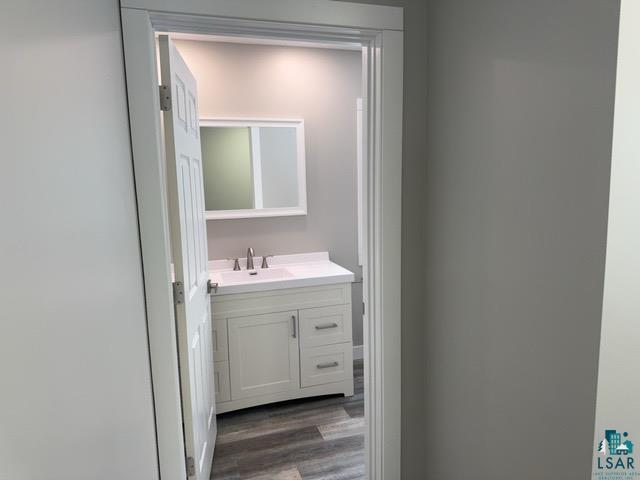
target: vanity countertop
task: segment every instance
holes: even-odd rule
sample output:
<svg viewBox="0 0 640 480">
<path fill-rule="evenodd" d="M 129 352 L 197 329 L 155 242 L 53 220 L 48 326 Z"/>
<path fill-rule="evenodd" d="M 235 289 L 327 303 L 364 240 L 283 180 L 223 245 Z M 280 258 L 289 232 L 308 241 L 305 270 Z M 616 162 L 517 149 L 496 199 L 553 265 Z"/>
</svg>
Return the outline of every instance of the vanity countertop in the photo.
<svg viewBox="0 0 640 480">
<path fill-rule="evenodd" d="M 269 269 L 261 269 L 262 257 L 256 256 L 254 260 L 255 270 L 246 270 L 246 258 L 239 258 L 241 271 L 233 271 L 233 260 L 215 260 L 209 262 L 209 274 L 211 281 L 218 284 L 218 289 L 214 296 L 272 290 L 353 282 L 355 277 L 354 273 L 330 261 L 328 252 L 311 253 L 287 255 L 280 255 L 268 258 Z"/>
</svg>

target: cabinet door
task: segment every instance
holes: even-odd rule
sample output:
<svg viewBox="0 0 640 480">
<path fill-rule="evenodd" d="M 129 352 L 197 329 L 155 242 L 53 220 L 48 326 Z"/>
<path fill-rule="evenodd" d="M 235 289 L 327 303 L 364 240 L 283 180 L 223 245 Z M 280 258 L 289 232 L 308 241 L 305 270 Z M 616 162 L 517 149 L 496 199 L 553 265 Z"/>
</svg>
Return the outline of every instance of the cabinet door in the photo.
<svg viewBox="0 0 640 480">
<path fill-rule="evenodd" d="M 230 363 L 231 395 L 232 400 L 271 394 L 300 388 L 298 333 L 297 311 L 284 312 L 233 318 L 228 320 L 229 353 Z"/>
</svg>

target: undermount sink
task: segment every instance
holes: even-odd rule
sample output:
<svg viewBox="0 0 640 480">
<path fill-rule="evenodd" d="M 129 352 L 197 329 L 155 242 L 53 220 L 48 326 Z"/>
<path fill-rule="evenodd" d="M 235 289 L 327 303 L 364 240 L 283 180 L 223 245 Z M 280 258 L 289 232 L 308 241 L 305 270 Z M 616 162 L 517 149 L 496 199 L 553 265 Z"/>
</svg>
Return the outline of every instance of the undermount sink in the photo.
<svg viewBox="0 0 640 480">
<path fill-rule="evenodd" d="M 267 269 L 246 270 L 240 271 L 222 272 L 221 275 L 222 279 L 225 284 L 234 284 L 250 282 L 258 282 L 268 280 L 274 280 L 292 278 L 294 275 L 285 268 L 269 268 Z"/>
<path fill-rule="evenodd" d="M 233 270 L 234 260 L 214 260 L 209 262 L 209 279 L 218 286 L 214 296 L 262 291 L 335 284 L 354 281 L 354 273 L 330 261 L 328 252 L 316 252 L 312 253 L 273 256 L 268 259 L 269 268 L 256 268 L 248 270 L 246 258 L 238 258 L 238 265 L 242 270 Z M 262 257 L 257 256 L 253 258 L 254 265 L 262 265 Z"/>
</svg>

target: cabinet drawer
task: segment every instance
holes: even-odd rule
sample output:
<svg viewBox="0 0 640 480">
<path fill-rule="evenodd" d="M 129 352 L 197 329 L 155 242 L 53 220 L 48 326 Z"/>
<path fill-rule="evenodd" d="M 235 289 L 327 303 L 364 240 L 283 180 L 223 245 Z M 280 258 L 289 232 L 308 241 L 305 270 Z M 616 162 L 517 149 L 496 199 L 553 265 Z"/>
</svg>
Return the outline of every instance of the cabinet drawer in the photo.
<svg viewBox="0 0 640 480">
<path fill-rule="evenodd" d="M 351 342 L 339 344 L 308 348 L 301 350 L 301 387 L 308 387 L 347 380 L 353 377 L 353 347 Z"/>
<path fill-rule="evenodd" d="M 228 344 L 227 319 L 215 320 L 212 322 L 213 334 L 213 353 L 215 362 L 221 362 L 228 361 Z"/>
<path fill-rule="evenodd" d="M 299 311 L 301 347 L 313 347 L 348 342 L 352 340 L 352 313 L 350 304 L 342 305 L 304 309 Z"/>
<path fill-rule="evenodd" d="M 215 395 L 216 402 L 223 402 L 231 400 L 231 395 L 229 371 L 229 365 L 228 361 L 220 362 L 215 361 L 214 364 L 214 373 Z"/>
</svg>

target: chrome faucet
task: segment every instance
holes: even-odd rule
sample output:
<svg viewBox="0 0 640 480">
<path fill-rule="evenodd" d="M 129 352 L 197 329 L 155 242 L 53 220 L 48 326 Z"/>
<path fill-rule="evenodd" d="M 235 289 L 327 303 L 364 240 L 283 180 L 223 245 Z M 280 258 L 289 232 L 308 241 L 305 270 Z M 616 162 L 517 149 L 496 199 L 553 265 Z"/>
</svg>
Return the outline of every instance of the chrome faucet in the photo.
<svg viewBox="0 0 640 480">
<path fill-rule="evenodd" d="M 254 249 L 250 247 L 249 247 L 247 251 L 247 262 L 246 260 L 247 266 L 247 270 L 252 270 L 254 269 L 254 265 L 253 261 L 254 257 Z"/>
</svg>

